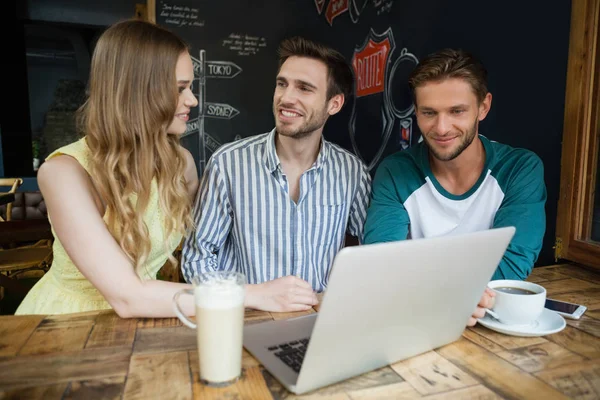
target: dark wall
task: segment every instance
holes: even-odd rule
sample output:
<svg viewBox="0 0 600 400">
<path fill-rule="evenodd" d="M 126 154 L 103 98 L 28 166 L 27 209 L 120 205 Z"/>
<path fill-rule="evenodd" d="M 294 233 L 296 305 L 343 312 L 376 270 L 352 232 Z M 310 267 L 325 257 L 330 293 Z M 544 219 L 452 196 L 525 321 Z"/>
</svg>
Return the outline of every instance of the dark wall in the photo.
<svg viewBox="0 0 600 400">
<path fill-rule="evenodd" d="M 0 110 L 0 124 L 2 152 L 0 161 L 3 165 L 3 176 L 31 176 L 33 170 L 32 161 L 30 120 L 29 107 L 29 99 L 27 87 L 27 71 L 25 51 L 25 41 L 24 26 L 18 17 L 23 12 L 23 6 L 19 2 L 9 3 L 3 5 L 3 11 L 0 15 L 5 29 L 9 31 L 10 38 L 2 41 L 2 72 L 4 79 L 0 79 L 0 91 L 2 99 Z"/>
<path fill-rule="evenodd" d="M 80 78 L 78 71 L 77 65 L 71 52 L 63 56 L 49 53 L 45 53 L 41 51 L 35 52 L 28 49 L 27 66 L 30 106 L 31 127 L 35 136 L 35 132 L 41 132 L 44 126 L 46 112 L 54 101 L 55 91 L 59 80 L 64 79 L 74 80 Z M 87 78 L 82 81 L 87 81 Z"/>
<path fill-rule="evenodd" d="M 518 147 L 525 147 L 537 153 L 543 160 L 548 193 L 547 210 L 547 231 L 538 264 L 552 264 L 560 170 L 560 162 L 570 18 L 570 2 L 515 1 L 485 2 L 470 0 L 450 2 L 440 0 L 422 1 L 367 0 L 319 1 L 225 1 L 218 3 L 195 0 L 179 0 L 175 3 L 157 2 L 157 22 L 181 34 L 192 46 L 192 56 L 200 60 L 200 50 L 204 50 L 206 60 L 234 62 L 242 71 L 232 79 L 207 79 L 204 92 L 207 102 L 223 103 L 233 107 L 233 117 L 226 119 L 204 115 L 204 155 L 196 132 L 192 130 L 183 142 L 201 161 L 207 159 L 218 144 L 270 130 L 274 126 L 271 106 L 276 68 L 276 46 L 281 39 L 292 34 L 301 34 L 333 46 L 351 60 L 357 51 L 359 57 L 366 55 L 362 47 L 369 37 L 376 43 L 381 42 L 385 32 L 393 48 L 380 61 L 382 88 L 352 98 L 343 111 L 327 123 L 324 136 L 361 156 L 375 170 L 382 157 L 417 142 L 420 135 L 412 111 L 406 80 L 411 69 L 426 54 L 445 47 L 461 47 L 473 53 L 483 61 L 489 71 L 489 89 L 493 96 L 492 110 L 480 127 L 480 132 L 492 139 Z M 339 4 L 344 11 L 332 19 L 334 6 Z M 220 107 L 227 116 L 231 109 Z M 317 4 L 324 4 L 320 14 Z M 199 129 L 199 123 L 189 127 Z"/>
<path fill-rule="evenodd" d="M 131 18 L 134 15 L 136 3 L 147 3 L 143 0 L 103 0 L 99 1 L 81 0 L 26 0 L 25 18 L 36 21 L 41 21 L 99 26 L 107 26 L 121 19 Z"/>
<path fill-rule="evenodd" d="M 495 140 L 534 150 L 544 161 L 548 192 L 547 213 L 547 231 L 539 264 L 552 263 L 560 171 L 560 161 L 570 14 L 570 2 L 515 1 L 489 2 L 467 0 L 460 2 L 432 1 L 362 0 L 337 1 L 333 0 L 269 0 L 208 2 L 200 0 L 178 0 L 170 6 L 188 7 L 189 11 L 164 10 L 165 2 L 156 1 L 158 22 L 180 33 L 192 45 L 192 55 L 197 59 L 202 48 L 208 61 L 232 61 L 243 71 L 231 79 L 206 79 L 206 102 L 231 105 L 235 110 L 220 107 L 220 111 L 237 114 L 231 118 L 205 118 L 205 125 L 205 158 L 209 157 L 216 146 L 225 142 L 267 131 L 274 127 L 271 106 L 276 68 L 276 46 L 281 39 L 292 34 L 301 34 L 334 46 L 350 60 L 370 35 L 388 33 L 395 46 L 383 62 L 385 91 L 350 99 L 344 110 L 327 124 L 325 134 L 327 138 L 359 154 L 374 170 L 382 157 L 417 141 L 419 137 L 406 86 L 406 78 L 416 61 L 430 52 L 447 46 L 465 48 L 481 58 L 488 69 L 493 100 L 491 112 L 480 128 L 482 133 Z M 12 21 L 17 45 L 24 29 L 22 21 L 32 20 L 59 23 L 105 26 L 132 15 L 137 1 L 110 0 L 99 2 L 85 2 L 73 0 L 29 0 L 21 3 Z M 6 142 L 7 130 L 6 115 L 18 116 L 29 126 L 29 100 L 25 89 L 9 107 L 3 107 L 2 124 L 2 143 Z M 21 44 L 14 47 L 11 57 L 13 76 L 25 75 L 24 48 Z M 183 142 L 199 157 L 198 134 L 190 134 Z M 327 17 L 338 4 L 351 6 L 332 19 Z M 240 50 L 234 43 L 238 35 L 245 43 L 247 34 L 249 44 Z M 8 162 L 7 147 L 3 145 L 5 166 L 19 164 L 19 160 Z M 320 14 L 316 6 L 322 3 L 323 8 Z M 14 140 L 13 132 L 9 129 L 8 135 Z M 184 17 L 168 16 L 172 12 Z"/>
<path fill-rule="evenodd" d="M 0 113 L 0 138 L 2 149 L 0 153 L 1 176 L 35 177 L 32 160 L 32 133 L 39 132 L 43 124 L 44 114 L 52 99 L 57 80 L 73 77 L 81 78 L 89 73 L 89 53 L 86 58 L 80 56 L 88 50 L 77 45 L 73 50 L 78 63 L 70 63 L 64 57 L 63 62 L 57 62 L 58 58 L 42 60 L 39 50 L 62 50 L 56 32 L 63 31 L 67 36 L 75 32 L 71 42 L 79 45 L 89 38 L 89 32 L 110 25 L 118 20 L 134 17 L 136 4 L 145 1 L 123 0 L 89 1 L 71 0 L 10 0 L 3 3 L 2 23 L 10 31 L 10 40 L 3 41 L 2 50 L 2 69 L 3 75 L 11 78 L 1 81 L 3 97 Z M 44 49 L 28 42 L 30 37 L 44 37 L 47 43 L 54 41 L 57 47 L 53 49 L 49 47 Z M 43 26 L 47 35 L 30 34 L 32 29 L 39 31 Z"/>
</svg>

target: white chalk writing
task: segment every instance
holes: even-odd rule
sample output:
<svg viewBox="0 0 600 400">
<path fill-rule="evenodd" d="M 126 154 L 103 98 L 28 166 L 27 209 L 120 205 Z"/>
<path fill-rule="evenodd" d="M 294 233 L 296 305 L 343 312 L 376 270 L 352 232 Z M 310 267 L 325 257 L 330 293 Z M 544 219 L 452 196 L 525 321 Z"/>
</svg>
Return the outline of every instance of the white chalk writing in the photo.
<svg viewBox="0 0 600 400">
<path fill-rule="evenodd" d="M 255 55 L 263 48 L 267 47 L 267 43 L 266 38 L 262 37 L 238 33 L 231 33 L 228 37 L 222 40 L 222 46 L 234 52 L 240 56 L 250 56 Z"/>
<path fill-rule="evenodd" d="M 161 6 L 159 16 L 163 18 L 165 23 L 169 25 L 173 25 L 179 27 L 203 27 L 205 24 L 204 20 L 199 20 L 199 10 L 196 8 L 172 4 L 161 1 Z"/>
</svg>

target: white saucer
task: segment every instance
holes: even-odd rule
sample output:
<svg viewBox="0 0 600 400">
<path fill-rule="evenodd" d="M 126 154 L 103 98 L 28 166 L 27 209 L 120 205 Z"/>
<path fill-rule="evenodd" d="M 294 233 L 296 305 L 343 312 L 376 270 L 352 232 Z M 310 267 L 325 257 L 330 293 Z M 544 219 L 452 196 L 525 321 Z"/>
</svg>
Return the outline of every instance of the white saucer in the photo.
<svg viewBox="0 0 600 400">
<path fill-rule="evenodd" d="M 500 322 L 487 314 L 482 318 L 478 319 L 479 323 L 484 326 L 495 331 L 509 335 L 516 336 L 531 337 L 549 335 L 560 331 L 564 329 L 566 325 L 566 322 L 562 316 L 551 310 L 545 308 L 541 316 L 534 322 L 528 325 L 507 325 Z"/>
</svg>

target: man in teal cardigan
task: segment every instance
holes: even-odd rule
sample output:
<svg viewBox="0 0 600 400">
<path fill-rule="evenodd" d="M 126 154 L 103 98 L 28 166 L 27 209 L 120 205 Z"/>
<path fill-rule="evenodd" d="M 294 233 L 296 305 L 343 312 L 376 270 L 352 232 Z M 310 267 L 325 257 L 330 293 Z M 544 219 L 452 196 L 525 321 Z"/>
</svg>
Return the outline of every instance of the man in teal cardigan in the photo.
<svg viewBox="0 0 600 400">
<path fill-rule="evenodd" d="M 368 210 L 364 231 L 364 244 L 459 234 L 498 227 L 515 226 L 517 231 L 492 279 L 527 279 L 540 252 L 546 223 L 545 218 L 546 189 L 542 161 L 530 150 L 515 148 L 489 140 L 478 132 L 479 122 L 485 118 L 491 108 L 492 96 L 487 89 L 487 73 L 482 64 L 468 53 L 458 50 L 446 49 L 424 58 L 411 74 L 409 82 L 414 98 L 417 122 L 423 138 L 422 142 L 407 150 L 398 152 L 384 159 L 377 169 L 373 182 L 371 203 Z M 486 292 L 482 299 L 481 307 L 490 306 L 493 294 Z M 484 316 L 478 309 L 475 316 Z"/>
</svg>

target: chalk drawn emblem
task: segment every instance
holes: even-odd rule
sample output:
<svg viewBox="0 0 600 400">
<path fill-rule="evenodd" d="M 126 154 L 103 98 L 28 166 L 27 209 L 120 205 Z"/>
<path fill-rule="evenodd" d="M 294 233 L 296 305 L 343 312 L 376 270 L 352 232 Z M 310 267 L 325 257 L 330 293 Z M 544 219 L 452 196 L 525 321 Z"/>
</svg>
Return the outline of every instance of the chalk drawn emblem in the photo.
<svg viewBox="0 0 600 400">
<path fill-rule="evenodd" d="M 380 35 L 371 29 L 364 43 L 355 49 L 352 59 L 352 64 L 354 75 L 354 100 L 349 125 L 350 138 L 355 154 L 363 160 L 370 171 L 374 168 L 382 157 L 392 137 L 394 150 L 408 148 L 412 143 L 412 116 L 414 112 L 414 106 L 411 99 L 406 99 L 406 84 L 408 76 L 405 72 L 412 70 L 418 62 L 417 58 L 404 48 L 394 62 L 391 62 L 396 46 L 392 30 L 390 27 Z M 396 119 L 399 120 L 396 128 Z"/>
</svg>

